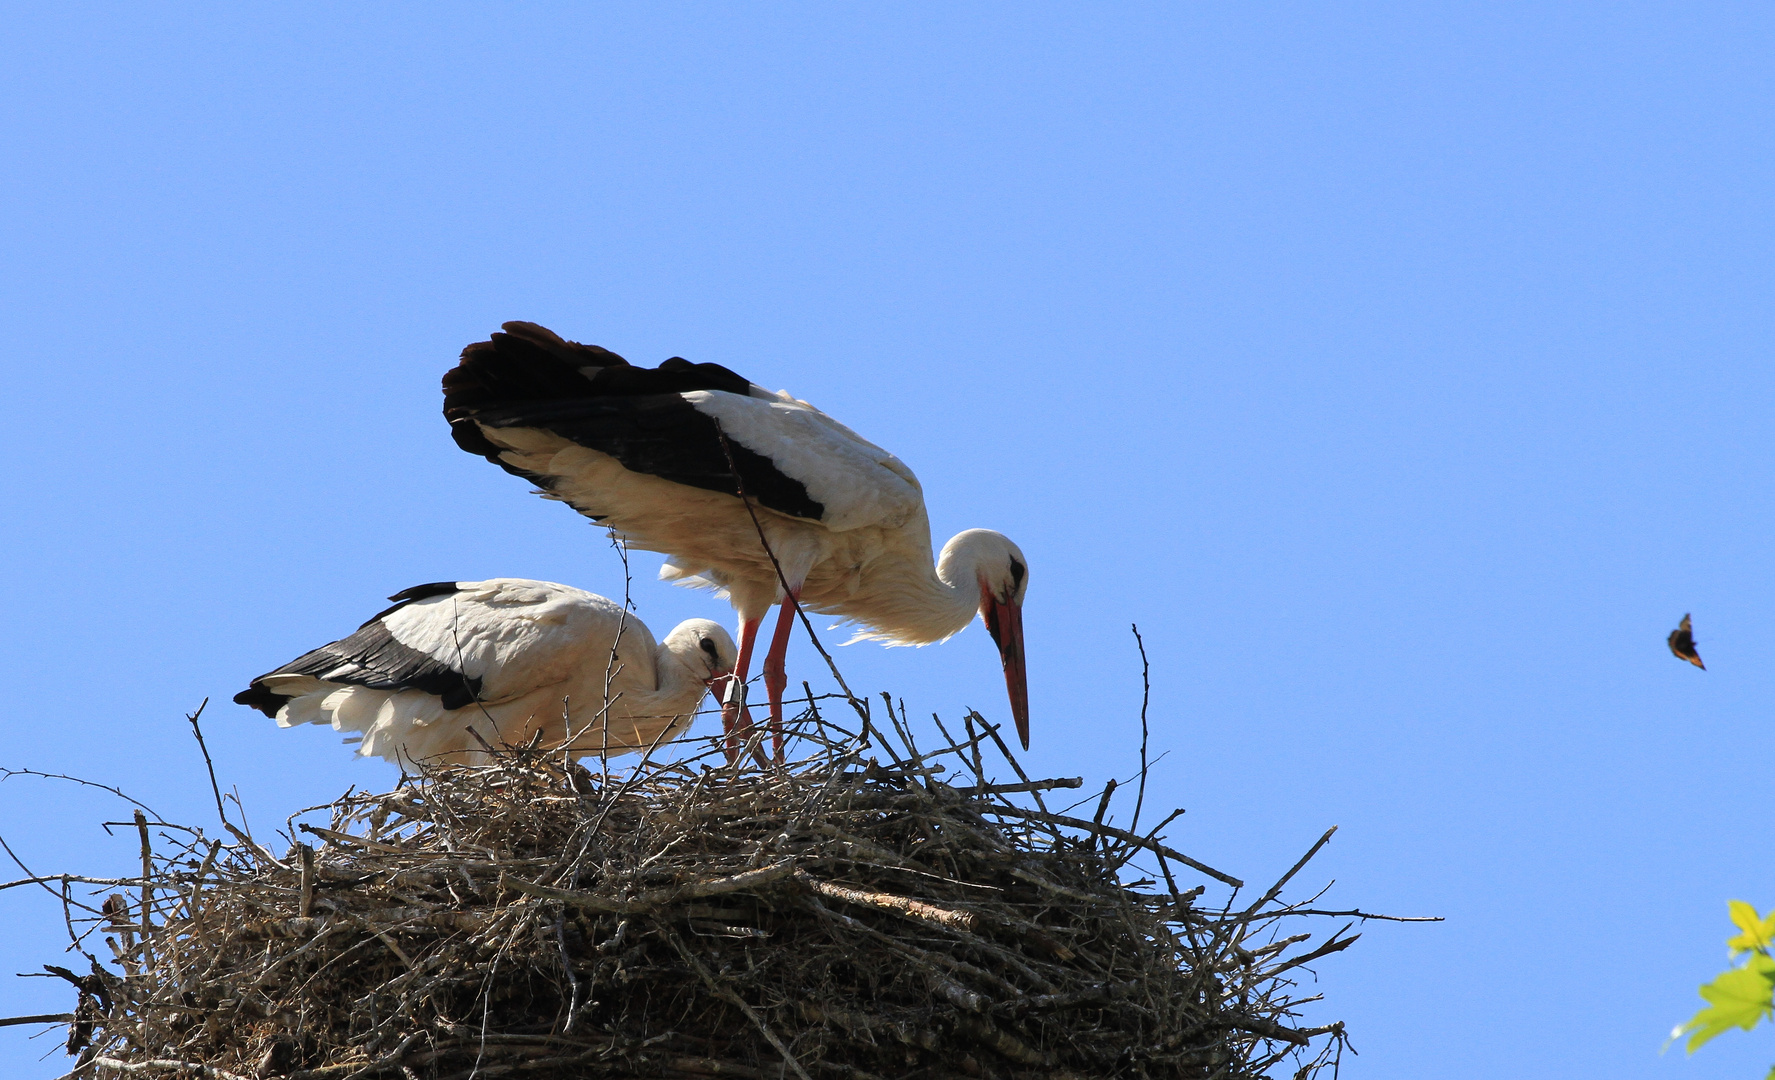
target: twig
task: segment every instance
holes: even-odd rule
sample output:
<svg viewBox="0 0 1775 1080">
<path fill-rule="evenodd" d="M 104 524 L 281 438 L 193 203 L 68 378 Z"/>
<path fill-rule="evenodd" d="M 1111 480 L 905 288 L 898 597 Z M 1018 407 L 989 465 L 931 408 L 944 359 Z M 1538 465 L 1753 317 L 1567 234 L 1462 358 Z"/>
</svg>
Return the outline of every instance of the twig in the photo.
<svg viewBox="0 0 1775 1080">
<path fill-rule="evenodd" d="M 867 709 L 849 688 L 836 664 L 821 643 L 798 599 L 794 595 L 777 557 L 771 547 L 747 491 L 728 439 L 719 420 L 713 420 L 717 436 L 736 484 L 736 493 L 744 505 L 759 537 L 762 546 L 774 569 L 783 593 L 783 602 L 791 605 L 816 649 L 825 661 L 847 700 L 860 717 L 867 731 L 870 721 Z"/>
<path fill-rule="evenodd" d="M 228 823 L 212 760 L 209 754 L 200 726 L 199 720 L 209 701 L 207 695 L 194 712 L 186 715 L 204 760 L 211 785 L 220 821 L 225 827 Z"/>
<path fill-rule="evenodd" d="M 1009 805 L 999 805 L 991 808 L 992 814 L 1030 819 L 1060 826 L 1079 829 L 1088 833 L 1095 832 L 1122 840 L 1135 846 L 1156 852 L 1236 888 L 1243 886 L 1243 882 L 1157 842 L 1109 825 L 1098 825 L 1076 818 L 1026 809 Z"/>
<path fill-rule="evenodd" d="M 991 724 L 976 710 L 969 710 L 969 714 L 991 738 L 1003 757 L 1022 781 L 1026 783 L 1031 782 L 1029 777 L 998 732 L 998 725 Z M 1038 790 L 1032 789 L 1031 792 L 1039 808 L 1045 813 L 1047 808 Z"/>
<path fill-rule="evenodd" d="M 1094 845 L 1102 838 L 1101 828 L 1103 824 L 1103 820 L 1117 785 L 1115 779 L 1111 778 L 1107 782 L 1100 798 L 1098 806 L 1092 820 L 1092 829 L 1091 840 Z M 1107 852 L 1107 841 L 1104 848 Z"/>
<path fill-rule="evenodd" d="M 1447 921 L 1444 916 L 1407 917 L 1386 915 L 1369 913 L 1354 909 L 1337 911 L 1306 908 L 1288 908 L 1274 914 L 1294 916 L 1351 917 L 1363 920 L 1384 921 L 1407 923 L 1426 923 Z"/>
<path fill-rule="evenodd" d="M 311 845 L 304 843 L 297 845 L 300 877 L 299 882 L 300 895 L 298 917 L 304 919 L 309 917 L 313 906 L 315 881 L 314 850 Z"/>
<path fill-rule="evenodd" d="M 61 780 L 106 791 L 144 810 L 158 820 L 163 820 L 160 814 L 144 803 L 128 795 L 116 787 L 95 782 L 63 774 L 53 774 L 30 769 L 14 769 L 0 768 L 0 781 L 19 775 Z"/>
<path fill-rule="evenodd" d="M 601 725 L 601 744 L 600 762 L 602 783 L 607 785 L 609 776 L 608 729 L 611 708 L 614 703 L 611 694 L 612 681 L 618 670 L 617 661 L 622 640 L 627 628 L 627 615 L 633 608 L 631 595 L 632 579 L 626 544 L 619 541 L 615 529 L 608 529 L 610 543 L 617 553 L 623 568 L 624 591 L 617 632 L 612 640 L 603 678 L 603 702 L 598 718 Z M 562 750 L 564 767 L 569 759 L 569 749 L 573 742 L 573 734 L 567 719 L 564 705 L 564 726 L 565 736 Z"/>
<path fill-rule="evenodd" d="M 153 872 L 151 840 L 147 820 L 141 810 L 136 810 L 134 816 L 139 835 L 142 867 L 141 892 L 141 936 L 142 964 L 145 971 L 154 971 L 154 957 L 151 945 L 151 935 L 153 899 Z"/>
<path fill-rule="evenodd" d="M 1083 787 L 1083 777 L 1072 778 L 1058 778 L 1009 784 L 985 784 L 953 787 L 952 790 L 959 794 L 969 796 L 992 795 L 1030 792 L 1057 789 L 1073 789 Z"/>
<path fill-rule="evenodd" d="M 814 891 L 828 897 L 879 909 L 941 925 L 951 929 L 972 932 L 978 927 L 978 917 L 970 912 L 950 910 L 927 902 L 891 894 L 859 889 L 817 879 L 802 870 L 795 873 L 796 879 Z"/>
<path fill-rule="evenodd" d="M 1132 859 L 1134 852 L 1145 846 L 1124 844 L 1119 847 L 1116 853 L 1110 853 L 1110 861 L 1119 869 Z M 1155 827 L 1147 831 L 1144 835 L 1145 840 L 1152 841 L 1168 825 L 1186 812 L 1183 808 L 1176 808 L 1169 814 Z"/>
<path fill-rule="evenodd" d="M 5 1018 L 0 1018 L 0 1027 L 25 1025 L 30 1024 L 46 1024 L 69 1023 L 75 1020 L 75 1015 L 71 1013 L 60 1013 L 56 1014 L 46 1014 Z"/>
<path fill-rule="evenodd" d="M 330 841 L 357 846 L 373 851 L 391 854 L 408 854 L 410 849 L 343 832 L 302 823 L 297 827 L 301 832 L 321 837 Z"/>
<path fill-rule="evenodd" d="M 1138 832 L 1149 768 L 1147 759 L 1149 738 L 1148 717 L 1148 708 L 1150 696 L 1150 668 L 1143 640 L 1136 624 L 1131 624 L 1131 629 L 1136 640 L 1142 663 L 1142 697 L 1140 713 L 1141 729 L 1139 785 L 1136 802 L 1129 828 L 1130 832 Z"/>
<path fill-rule="evenodd" d="M 1266 977 L 1273 979 L 1282 972 L 1347 948 L 1360 938 L 1360 934 L 1345 938 L 1338 937 L 1348 929 L 1351 924 L 1347 924 L 1332 935 L 1324 944 L 1309 952 L 1289 959 L 1265 972 Z"/>
<path fill-rule="evenodd" d="M 689 899 L 702 898 L 759 887 L 792 876 L 794 859 L 785 859 L 771 866 L 747 871 L 711 881 L 694 883 L 643 893 L 627 901 L 618 901 L 596 894 L 542 886 L 502 872 L 498 886 L 541 898 L 557 900 L 579 907 L 615 914 L 636 914 Z"/>
<path fill-rule="evenodd" d="M 565 935 L 566 918 L 564 916 L 556 921 L 555 935 L 564 974 L 570 985 L 570 997 L 566 1021 L 562 1028 L 563 1033 L 571 1032 L 578 1014 L 580 999 L 580 984 L 573 970 L 573 964 L 567 950 Z"/>
<path fill-rule="evenodd" d="M 96 878 L 73 875 L 35 875 L 0 884 L 1 891 L 24 885 L 37 884 L 53 895 L 59 896 L 56 890 L 48 888 L 47 883 L 66 881 L 85 884 L 120 886 L 138 884 L 140 879 L 130 878 Z M 24 868 L 1 837 L 0 848 L 5 849 L 14 862 Z M 77 902 L 75 906 L 80 906 L 89 911 L 95 910 Z"/>
<path fill-rule="evenodd" d="M 133 1063 L 107 1056 L 98 1056 L 93 1059 L 94 1064 L 128 1073 L 156 1071 L 168 1071 L 187 1073 L 203 1078 L 216 1078 L 220 1080 L 251 1080 L 247 1077 L 203 1064 L 167 1059 L 149 1059 Z"/>
<path fill-rule="evenodd" d="M 1296 1046 L 1307 1046 L 1313 1035 L 1325 1033 L 1332 1028 L 1300 1030 L 1289 1028 L 1269 1019 L 1253 1016 L 1236 1016 L 1229 1022 L 1232 1027 Z"/>
<path fill-rule="evenodd" d="M 1244 915 L 1250 916 L 1279 894 L 1288 882 L 1327 844 L 1337 830 L 1338 826 L 1333 826 L 1325 832 L 1313 846 L 1257 901 L 1244 911 Z"/>
</svg>

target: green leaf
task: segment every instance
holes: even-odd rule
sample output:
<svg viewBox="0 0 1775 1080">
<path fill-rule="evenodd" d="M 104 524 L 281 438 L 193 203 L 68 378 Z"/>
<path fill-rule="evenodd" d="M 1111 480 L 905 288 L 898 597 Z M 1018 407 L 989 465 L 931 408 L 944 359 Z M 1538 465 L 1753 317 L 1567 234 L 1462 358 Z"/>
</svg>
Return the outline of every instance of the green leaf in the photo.
<svg viewBox="0 0 1775 1080">
<path fill-rule="evenodd" d="M 1673 1033 L 1673 1037 L 1689 1036 L 1687 1051 L 1691 1053 L 1718 1035 L 1734 1027 L 1750 1030 L 1775 1007 L 1775 961 L 1765 956 L 1756 956 L 1748 966 L 1728 970 L 1700 988 L 1699 993 L 1709 1004 Z"/>
<path fill-rule="evenodd" d="M 1775 939 L 1775 908 L 1767 918 L 1760 917 L 1753 906 L 1743 901 L 1733 900 L 1728 902 L 1731 921 L 1744 932 L 1728 940 L 1728 945 L 1734 955 L 1754 950 L 1767 949 Z"/>
</svg>

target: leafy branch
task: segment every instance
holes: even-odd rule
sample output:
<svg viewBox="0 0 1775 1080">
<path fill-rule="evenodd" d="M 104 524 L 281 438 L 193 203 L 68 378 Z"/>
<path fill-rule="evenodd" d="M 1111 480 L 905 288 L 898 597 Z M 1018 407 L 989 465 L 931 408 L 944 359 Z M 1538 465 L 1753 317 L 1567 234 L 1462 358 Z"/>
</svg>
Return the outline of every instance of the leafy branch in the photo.
<svg viewBox="0 0 1775 1080">
<path fill-rule="evenodd" d="M 1760 916 L 1752 905 L 1738 900 L 1729 901 L 1729 918 L 1741 932 L 1728 940 L 1733 966 L 1699 988 L 1699 995 L 1710 1004 L 1673 1030 L 1668 1044 L 1687 1035 L 1686 1051 L 1690 1053 L 1734 1026 L 1751 1031 L 1760 1020 L 1775 1018 L 1775 956 L 1771 956 L 1771 945 L 1775 940 L 1775 909 L 1766 917 Z M 1771 1069 L 1765 1080 L 1775 1080 L 1775 1068 Z"/>
</svg>

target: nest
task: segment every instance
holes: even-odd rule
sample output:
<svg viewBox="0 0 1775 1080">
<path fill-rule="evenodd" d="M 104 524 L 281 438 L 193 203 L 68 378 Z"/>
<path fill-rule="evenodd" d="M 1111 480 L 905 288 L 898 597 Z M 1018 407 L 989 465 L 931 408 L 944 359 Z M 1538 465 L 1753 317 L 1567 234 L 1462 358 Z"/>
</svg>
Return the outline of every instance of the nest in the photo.
<svg viewBox="0 0 1775 1080">
<path fill-rule="evenodd" d="M 786 767 L 728 766 L 719 755 L 598 773 L 534 747 L 501 753 L 493 765 L 428 769 L 382 794 L 349 793 L 324 808 L 328 825 L 294 824 L 288 853 L 279 858 L 232 823 L 225 841 L 138 817 L 144 872 L 132 880 L 59 877 L 76 941 L 102 934 L 113 955 L 84 974 L 50 968 L 80 988 L 68 1038 L 77 1076 L 451 1080 L 479 1077 L 1192 1077 L 1307 1076 L 1342 1053 L 1343 1026 L 1299 1027 L 1301 965 L 1350 945 L 1346 926 L 1312 948 L 1278 929 L 1304 909 L 1277 901 L 1286 877 L 1253 904 L 1204 908 L 1179 876 L 1237 880 L 1186 857 L 1154 834 L 1104 824 L 1114 785 L 1086 799 L 1081 816 L 1043 802 L 1081 779 L 1031 780 L 978 716 L 942 750 L 920 754 L 905 727 L 848 733 L 817 717 L 801 731 L 814 754 Z M 82 935 L 69 881 L 114 886 Z M 1008 764 L 1017 779 L 997 783 L 987 761 Z"/>
</svg>

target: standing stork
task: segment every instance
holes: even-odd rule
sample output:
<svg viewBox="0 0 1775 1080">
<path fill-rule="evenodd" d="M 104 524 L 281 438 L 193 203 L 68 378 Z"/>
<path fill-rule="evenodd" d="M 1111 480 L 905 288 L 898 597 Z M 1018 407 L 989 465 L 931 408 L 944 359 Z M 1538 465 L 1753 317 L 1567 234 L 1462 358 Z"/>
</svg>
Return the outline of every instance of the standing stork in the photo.
<svg viewBox="0 0 1775 1080">
<path fill-rule="evenodd" d="M 611 600 L 565 585 L 520 579 L 416 585 L 389 598 L 397 603 L 363 623 L 357 631 L 253 680 L 234 700 L 258 709 L 284 726 L 329 722 L 336 730 L 361 734 L 358 754 L 392 761 L 482 763 L 486 757 L 470 728 L 490 742 L 523 745 L 539 734 L 548 746 L 575 754 L 609 756 L 647 749 L 687 731 L 702 695 L 730 675 L 737 657 L 732 639 L 720 625 L 704 619 L 685 620 L 658 644 L 646 626 Z"/>
<path fill-rule="evenodd" d="M 1019 738 L 1028 748 L 1028 705 L 1021 609 L 1027 585 L 1027 562 L 1016 545 L 1000 533 L 974 528 L 954 536 L 934 561 L 921 486 L 905 464 L 806 402 L 766 390 L 720 365 L 671 358 L 656 368 L 636 367 L 604 348 L 571 342 L 532 322 L 509 322 L 489 340 L 469 345 L 443 380 L 444 410 L 457 445 L 494 463 L 612 530 L 629 545 L 669 555 L 662 579 L 724 591 L 739 612 L 739 660 L 722 713 L 730 737 L 744 716 L 744 688 L 757 632 L 772 603 L 783 604 L 763 665 L 775 749 L 780 759 L 785 657 L 796 605 L 861 624 L 860 638 L 907 646 L 942 641 L 966 627 L 978 610 L 998 646 Z"/>
</svg>

